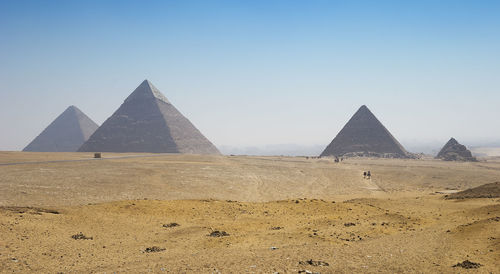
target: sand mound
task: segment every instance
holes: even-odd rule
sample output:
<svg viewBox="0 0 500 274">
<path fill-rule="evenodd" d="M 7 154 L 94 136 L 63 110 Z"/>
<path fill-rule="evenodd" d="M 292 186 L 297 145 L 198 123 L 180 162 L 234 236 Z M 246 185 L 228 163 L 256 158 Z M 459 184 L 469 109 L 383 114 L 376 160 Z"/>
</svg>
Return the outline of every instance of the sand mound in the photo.
<svg viewBox="0 0 500 274">
<path fill-rule="evenodd" d="M 446 199 L 455 199 L 478 198 L 496 198 L 500 197 L 500 182 L 494 182 L 496 183 L 485 184 L 478 187 L 473 188 L 452 194 L 446 196 Z"/>
</svg>

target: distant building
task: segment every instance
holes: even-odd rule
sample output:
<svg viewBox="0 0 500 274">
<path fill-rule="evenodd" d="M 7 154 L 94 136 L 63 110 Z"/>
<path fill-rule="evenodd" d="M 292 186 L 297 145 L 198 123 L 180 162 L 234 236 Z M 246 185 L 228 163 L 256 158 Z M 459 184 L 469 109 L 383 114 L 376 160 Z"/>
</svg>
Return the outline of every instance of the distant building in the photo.
<svg viewBox="0 0 500 274">
<path fill-rule="evenodd" d="M 135 152 L 168 153 L 211 154 L 219 154 L 218 149 L 185 117 L 172 105 L 162 93 L 147 80 L 144 80 L 125 100 L 118 110 L 102 124 L 88 140 L 82 145 L 78 151 L 85 152 Z"/>
<path fill-rule="evenodd" d="M 464 145 L 460 144 L 456 139 L 452 138 L 444 145 L 444 146 L 435 158 L 440 159 L 447 161 L 477 161 L 477 160 L 474 156 L 473 158 L 471 151 L 467 149 Z"/>
<path fill-rule="evenodd" d="M 358 110 L 352 117 L 344 127 L 320 155 L 322 157 L 326 156 L 345 157 L 374 157 L 397 158 L 414 158 L 414 155 L 406 151 L 403 147 L 382 124 L 364 104 Z"/>
<path fill-rule="evenodd" d="M 61 114 L 28 145 L 22 151 L 47 152 L 75 152 L 95 131 L 99 126 L 80 110 L 75 106 L 70 106 Z"/>
</svg>

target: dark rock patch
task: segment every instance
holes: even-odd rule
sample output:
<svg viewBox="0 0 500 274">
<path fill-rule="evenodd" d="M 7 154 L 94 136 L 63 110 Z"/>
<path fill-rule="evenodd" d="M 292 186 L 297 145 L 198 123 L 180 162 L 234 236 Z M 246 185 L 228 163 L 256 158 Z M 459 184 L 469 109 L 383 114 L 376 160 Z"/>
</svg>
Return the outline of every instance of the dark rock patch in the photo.
<svg viewBox="0 0 500 274">
<path fill-rule="evenodd" d="M 166 250 L 166 248 L 161 248 L 157 246 L 151 246 L 153 247 L 149 247 L 144 250 L 144 252 L 148 253 L 161 252 Z"/>
<path fill-rule="evenodd" d="M 299 264 L 302 265 L 319 266 L 329 266 L 329 263 L 322 261 L 315 261 L 311 259 L 310 260 L 304 261 L 300 261 Z"/>
<path fill-rule="evenodd" d="M 164 224 L 163 227 L 168 228 L 176 227 L 181 226 L 177 223 L 173 222 L 172 223 Z"/>
<path fill-rule="evenodd" d="M 213 231 L 207 236 L 212 237 L 222 237 L 229 236 L 231 235 L 224 231 L 220 231 L 216 230 L 214 231 Z"/>
<path fill-rule="evenodd" d="M 85 236 L 82 232 L 80 232 L 76 234 L 71 236 L 71 238 L 75 239 L 76 240 L 93 240 L 93 237 L 89 237 Z"/>
<path fill-rule="evenodd" d="M 460 263 L 456 263 L 458 264 L 453 265 L 453 267 L 460 267 L 466 269 L 475 269 L 481 267 L 479 266 L 483 266 L 481 264 L 469 261 L 470 260 L 466 260 Z"/>
</svg>

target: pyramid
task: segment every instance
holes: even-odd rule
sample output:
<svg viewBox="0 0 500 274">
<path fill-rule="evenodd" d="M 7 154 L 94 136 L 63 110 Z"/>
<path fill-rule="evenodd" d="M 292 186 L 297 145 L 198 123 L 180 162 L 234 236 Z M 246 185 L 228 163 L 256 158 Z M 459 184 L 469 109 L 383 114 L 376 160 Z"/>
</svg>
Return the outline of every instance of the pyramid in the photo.
<svg viewBox="0 0 500 274">
<path fill-rule="evenodd" d="M 413 158 L 412 154 L 407 152 L 402 146 L 381 123 L 364 104 L 352 117 L 344 127 L 320 155 L 321 156 L 351 157 L 354 156 L 378 157 L 393 158 Z"/>
<path fill-rule="evenodd" d="M 471 151 L 467 149 L 464 145 L 460 144 L 456 139 L 452 138 L 444 145 L 444 146 L 441 150 L 436 157 L 436 158 L 445 160 L 446 161 L 477 161 L 475 157 L 473 157 Z"/>
<path fill-rule="evenodd" d="M 148 80 L 144 80 L 126 99 L 122 105 L 109 117 L 81 147 L 78 151 L 85 152 L 134 152 L 167 153 L 206 154 L 219 154 L 217 148 L 195 128 L 193 124 L 178 111 L 156 87 L 151 84 Z"/>
<path fill-rule="evenodd" d="M 61 114 L 27 146 L 22 151 L 50 152 L 75 152 L 90 136 L 99 126 L 80 110 L 75 106 L 70 106 Z"/>
</svg>

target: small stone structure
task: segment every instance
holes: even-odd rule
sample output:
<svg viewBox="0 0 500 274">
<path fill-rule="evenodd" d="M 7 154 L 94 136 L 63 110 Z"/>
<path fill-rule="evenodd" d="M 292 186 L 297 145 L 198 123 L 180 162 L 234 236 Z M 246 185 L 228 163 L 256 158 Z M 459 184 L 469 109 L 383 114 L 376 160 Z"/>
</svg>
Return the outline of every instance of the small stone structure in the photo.
<svg viewBox="0 0 500 274">
<path fill-rule="evenodd" d="M 444 146 L 435 158 L 440 159 L 447 161 L 477 161 L 477 160 L 474 156 L 473 158 L 471 151 L 467 149 L 464 145 L 460 144 L 456 139 L 452 138 L 444 145 Z"/>
</svg>

